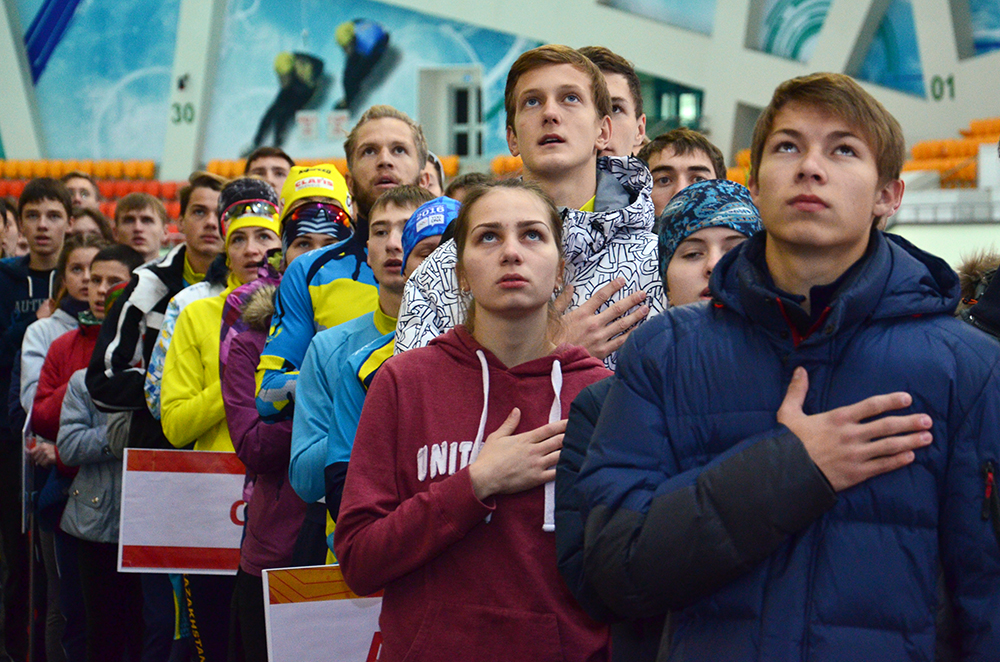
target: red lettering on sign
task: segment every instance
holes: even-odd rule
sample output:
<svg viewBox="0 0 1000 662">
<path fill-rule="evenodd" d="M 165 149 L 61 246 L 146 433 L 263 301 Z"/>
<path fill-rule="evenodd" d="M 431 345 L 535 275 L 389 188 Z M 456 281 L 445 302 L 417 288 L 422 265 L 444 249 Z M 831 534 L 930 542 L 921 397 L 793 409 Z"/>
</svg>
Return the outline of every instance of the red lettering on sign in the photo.
<svg viewBox="0 0 1000 662">
<path fill-rule="evenodd" d="M 245 523 L 245 507 L 243 511 L 239 510 L 241 506 L 245 506 L 245 501 L 240 500 L 233 503 L 230 510 L 231 521 L 238 526 L 243 526 Z"/>
<path fill-rule="evenodd" d="M 374 632 L 373 638 L 366 662 L 377 662 L 380 657 L 382 641 L 382 637 L 381 632 Z"/>
</svg>

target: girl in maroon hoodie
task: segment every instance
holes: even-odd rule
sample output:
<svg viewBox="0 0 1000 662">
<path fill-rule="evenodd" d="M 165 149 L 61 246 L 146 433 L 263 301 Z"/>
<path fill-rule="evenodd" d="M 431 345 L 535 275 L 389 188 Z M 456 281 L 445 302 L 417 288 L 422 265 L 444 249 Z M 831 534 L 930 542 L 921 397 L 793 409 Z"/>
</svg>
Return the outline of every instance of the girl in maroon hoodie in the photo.
<svg viewBox="0 0 1000 662">
<path fill-rule="evenodd" d="M 608 632 L 582 612 L 558 574 L 553 529 L 553 482 L 569 405 L 580 389 L 611 374 L 580 347 L 553 345 L 558 320 L 550 301 L 564 278 L 560 216 L 548 197 L 532 185 L 507 179 L 475 191 L 467 197 L 455 227 L 460 287 L 471 298 L 466 322 L 421 348 L 391 358 L 380 368 L 367 396 L 348 469 L 334 546 L 348 585 L 362 596 L 384 589 L 380 626 L 384 643 L 379 660 L 607 660 Z"/>
</svg>

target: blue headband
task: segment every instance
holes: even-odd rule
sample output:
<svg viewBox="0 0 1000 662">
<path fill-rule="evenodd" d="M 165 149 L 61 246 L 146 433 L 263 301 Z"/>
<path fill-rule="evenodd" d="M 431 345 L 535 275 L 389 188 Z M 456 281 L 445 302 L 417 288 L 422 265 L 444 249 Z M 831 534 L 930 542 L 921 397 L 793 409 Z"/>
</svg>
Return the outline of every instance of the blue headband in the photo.
<svg viewBox="0 0 1000 662">
<path fill-rule="evenodd" d="M 421 205 L 407 221 L 404 227 L 402 238 L 403 256 L 403 269 L 412 250 L 424 239 L 428 237 L 442 235 L 449 224 L 457 217 L 461 204 L 450 198 L 442 196 Z"/>
<path fill-rule="evenodd" d="M 759 213 L 752 200 L 749 190 L 741 184 L 727 180 L 707 180 L 690 185 L 676 194 L 659 215 L 659 257 L 661 278 L 665 278 L 667 267 L 678 245 L 695 232 L 708 227 L 728 227 L 749 237 L 762 228 Z"/>
</svg>

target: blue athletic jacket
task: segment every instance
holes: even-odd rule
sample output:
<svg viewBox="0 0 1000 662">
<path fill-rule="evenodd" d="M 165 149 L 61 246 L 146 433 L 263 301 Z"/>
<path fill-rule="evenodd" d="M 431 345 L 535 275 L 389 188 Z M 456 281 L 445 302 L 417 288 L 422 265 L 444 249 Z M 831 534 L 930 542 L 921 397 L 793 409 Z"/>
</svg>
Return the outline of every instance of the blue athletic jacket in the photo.
<svg viewBox="0 0 1000 662">
<path fill-rule="evenodd" d="M 962 660 L 996 660 L 1000 654 L 1000 505 L 993 479 L 1000 456 L 1000 348 L 989 337 L 951 317 L 959 298 L 958 278 L 945 263 L 897 237 L 874 232 L 868 255 L 844 282 L 810 334 L 793 334 L 763 263 L 764 232 L 722 258 L 711 279 L 713 302 L 675 308 L 637 328 L 619 355 L 618 368 L 578 479 L 585 522 L 584 566 L 587 580 L 614 612 L 635 618 L 672 610 L 661 660 L 933 661 L 937 644 L 950 643 Z M 913 395 L 913 406 L 893 413 L 925 412 L 933 419 L 933 445 L 917 451 L 913 464 L 834 494 L 798 439 L 775 419 L 794 368 L 801 365 L 810 373 L 805 413 L 824 412 L 874 395 L 903 390 Z"/>
</svg>

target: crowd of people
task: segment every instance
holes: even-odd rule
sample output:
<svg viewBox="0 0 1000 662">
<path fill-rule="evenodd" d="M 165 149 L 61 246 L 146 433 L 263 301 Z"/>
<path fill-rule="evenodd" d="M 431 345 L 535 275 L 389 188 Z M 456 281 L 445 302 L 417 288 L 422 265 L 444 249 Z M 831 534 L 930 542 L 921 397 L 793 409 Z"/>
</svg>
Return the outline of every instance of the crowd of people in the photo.
<svg viewBox="0 0 1000 662">
<path fill-rule="evenodd" d="M 648 139 L 639 81 L 630 63 L 605 48 L 545 45 L 523 53 L 510 67 L 504 98 L 509 151 L 524 162 L 521 177 L 501 180 L 471 172 L 447 182 L 417 123 L 389 105 L 363 112 L 346 140 L 347 177 L 330 165 L 302 167 L 277 147 L 260 147 L 247 157 L 245 176 L 229 181 L 199 170 L 180 192 L 182 243 L 164 252 L 166 213 L 161 200 L 138 192 L 119 200 L 111 222 L 94 210 L 98 189 L 84 173 L 29 181 L 18 201 L 0 204 L 5 229 L 0 267 L 0 385 L 10 397 L 0 416 L 0 531 L 4 564 L 1 660 L 24 661 L 34 635 L 34 660 L 81 662 L 267 660 L 262 570 L 338 562 L 349 587 L 360 596 L 382 591 L 380 660 L 995 660 L 1000 640 L 1000 500 L 994 480 L 1000 457 L 1000 364 L 993 273 L 965 284 L 944 261 L 878 228 L 902 203 L 903 130 L 881 104 L 846 75 L 816 74 L 783 82 L 755 126 L 749 188 L 726 180 L 723 154 L 702 134 L 683 128 Z M 246 516 L 236 576 L 117 572 L 124 448 L 233 451 L 246 466 Z M 21 534 L 23 453 L 32 459 L 30 504 L 36 535 Z M 40 582 L 30 581 L 29 557 L 38 557 Z"/>
</svg>

